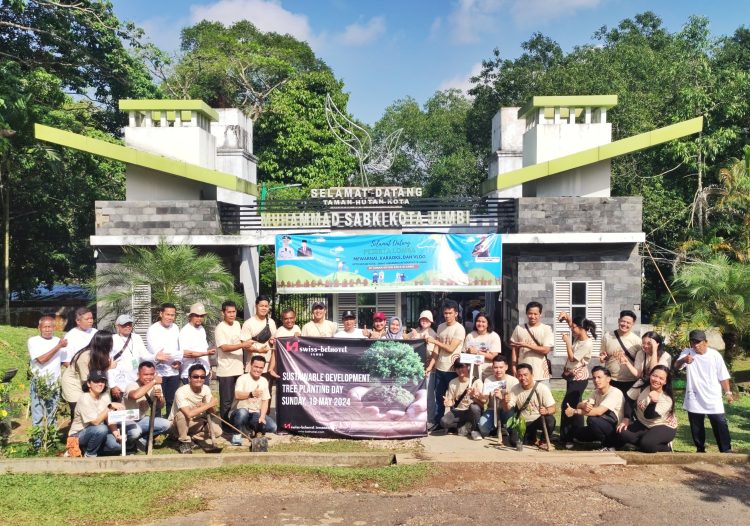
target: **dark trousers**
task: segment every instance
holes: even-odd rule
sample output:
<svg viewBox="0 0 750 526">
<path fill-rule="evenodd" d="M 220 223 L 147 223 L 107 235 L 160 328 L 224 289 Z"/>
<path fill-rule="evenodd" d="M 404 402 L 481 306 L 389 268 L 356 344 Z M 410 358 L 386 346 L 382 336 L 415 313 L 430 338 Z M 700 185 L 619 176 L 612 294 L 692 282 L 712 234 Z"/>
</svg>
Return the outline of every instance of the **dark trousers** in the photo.
<svg viewBox="0 0 750 526">
<path fill-rule="evenodd" d="M 670 427 L 665 425 L 659 425 L 649 428 L 637 421 L 632 423 L 624 430 L 620 433 L 620 437 L 623 443 L 628 443 L 637 446 L 640 451 L 648 453 L 665 452 L 671 451 L 669 444 L 676 435 L 676 429 Z"/>
<path fill-rule="evenodd" d="M 541 432 L 543 437 L 543 422 L 546 422 L 548 434 L 549 434 L 550 438 L 555 428 L 556 424 L 554 415 L 544 415 L 531 422 L 527 422 L 525 435 L 523 441 L 528 444 L 535 444 Z M 509 431 L 509 440 L 511 446 L 516 446 L 518 442 L 518 431 L 514 429 Z"/>
<path fill-rule="evenodd" d="M 627 392 L 635 384 L 636 380 L 630 381 L 625 382 L 612 380 L 610 383 L 611 386 L 621 390 L 626 401 L 627 399 L 628 401 Z"/>
<path fill-rule="evenodd" d="M 588 379 L 584 380 L 579 380 L 567 379 L 567 384 L 566 393 L 561 405 L 560 439 L 564 442 L 568 442 L 572 441 L 573 417 L 568 417 L 565 413 L 565 409 L 569 406 L 575 408 L 580 402 L 588 383 Z"/>
<path fill-rule="evenodd" d="M 235 376 L 218 376 L 220 405 L 220 415 L 223 420 L 229 421 L 231 415 L 229 415 L 234 398 L 235 386 L 239 375 Z M 230 432 L 230 428 L 226 424 L 222 423 L 222 429 L 226 432 Z"/>
<path fill-rule="evenodd" d="M 720 452 L 724 453 L 731 452 L 731 440 L 725 413 L 715 414 L 704 414 L 688 412 L 690 426 L 692 438 L 698 452 L 705 452 L 705 441 L 706 437 L 705 430 L 705 417 L 708 417 Z"/>
<path fill-rule="evenodd" d="M 613 445 L 617 442 L 616 437 L 616 419 L 605 415 L 599 416 L 589 416 L 584 424 L 584 415 L 575 415 L 573 418 L 573 437 L 578 440 L 584 442 L 601 442 L 604 447 Z"/>
<path fill-rule="evenodd" d="M 481 415 L 482 409 L 478 404 L 472 403 L 467 410 L 457 410 L 453 408 L 446 412 L 440 421 L 441 425 L 446 429 L 458 428 L 468 422 L 470 422 L 472 426 L 471 431 L 478 431 L 478 423 Z"/>
<path fill-rule="evenodd" d="M 435 376 L 435 412 L 433 416 L 433 423 L 439 424 L 445 412 L 444 399 L 445 394 L 447 391 L 449 382 L 458 376 L 454 371 L 445 372 L 436 370 L 432 372 Z"/>
<path fill-rule="evenodd" d="M 167 416 L 168 417 L 170 413 L 172 404 L 174 400 L 175 394 L 178 388 L 182 386 L 179 374 L 174 376 L 162 377 L 162 388 L 165 400 L 164 408 Z M 156 416 L 161 416 L 161 408 Z"/>
</svg>

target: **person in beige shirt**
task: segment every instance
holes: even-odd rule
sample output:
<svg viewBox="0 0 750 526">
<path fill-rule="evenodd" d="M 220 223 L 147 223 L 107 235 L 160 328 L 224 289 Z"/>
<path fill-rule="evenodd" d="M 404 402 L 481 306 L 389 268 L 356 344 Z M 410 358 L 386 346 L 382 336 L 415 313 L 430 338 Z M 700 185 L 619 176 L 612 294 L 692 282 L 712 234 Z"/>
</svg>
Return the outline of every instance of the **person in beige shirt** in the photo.
<svg viewBox="0 0 750 526">
<path fill-rule="evenodd" d="M 228 420 L 230 411 L 234 398 L 235 385 L 237 380 L 244 372 L 245 356 L 253 344 L 253 340 L 241 341 L 241 324 L 236 320 L 237 312 L 236 304 L 228 299 L 222 305 L 223 320 L 215 327 L 215 343 L 217 350 L 217 365 L 216 374 L 219 383 L 220 415 L 223 420 Z M 228 433 L 231 429 L 227 426 L 224 431 Z"/>
<path fill-rule="evenodd" d="M 77 438 L 85 457 L 95 457 L 102 453 L 109 453 L 121 451 L 122 440 L 127 440 L 132 447 L 132 442 L 126 437 L 121 436 L 119 427 L 115 424 L 108 424 L 107 420 L 110 412 L 124 409 L 123 404 L 112 402 L 107 387 L 107 376 L 106 371 L 94 370 L 88 373 L 85 390 L 78 400 L 69 431 L 69 436 Z"/>
<path fill-rule="evenodd" d="M 614 446 L 617 442 L 616 429 L 624 415 L 624 396 L 622 392 L 610 385 L 611 379 L 609 371 L 604 366 L 595 366 L 592 370 L 592 375 L 595 391 L 589 398 L 581 402 L 574 408 L 569 405 L 565 407 L 565 412 L 568 417 L 573 418 L 573 438 L 582 442 L 598 442 L 602 444 L 604 452 L 614 450 Z"/>
<path fill-rule="evenodd" d="M 484 381 L 486 378 L 492 374 L 491 364 L 493 359 L 501 352 L 501 342 L 500 337 L 497 333 L 493 331 L 491 322 L 488 316 L 483 312 L 478 312 L 474 318 L 473 329 L 471 333 L 467 335 L 464 341 L 463 348 L 463 353 L 476 354 L 481 355 L 484 359 L 484 363 L 476 368 L 476 375 Z"/>
<path fill-rule="evenodd" d="M 642 374 L 642 370 L 638 371 L 634 365 L 639 361 L 639 355 L 642 351 L 641 337 L 631 331 L 637 319 L 636 313 L 629 310 L 624 310 L 619 313 L 618 328 L 612 332 L 606 332 L 602 335 L 602 339 L 599 357 L 600 362 L 610 371 L 612 378 L 611 385 L 619 389 L 625 394 Z M 640 363 L 644 363 L 641 357 Z"/>
<path fill-rule="evenodd" d="M 207 374 L 203 364 L 197 363 L 188 368 L 188 384 L 184 385 L 177 390 L 169 418 L 173 425 L 172 433 L 178 438 L 180 443 L 179 450 L 180 454 L 192 454 L 192 440 L 207 440 L 211 435 L 220 436 L 222 432 L 221 426 L 207 414 L 216 412 L 217 401 L 213 398 L 210 388 L 204 384 Z M 214 442 L 211 446 L 217 446 Z"/>
<path fill-rule="evenodd" d="M 541 303 L 533 301 L 526 304 L 526 314 L 528 322 L 515 328 L 511 336 L 510 344 L 512 351 L 512 371 L 515 376 L 518 363 L 525 363 L 531 366 L 535 380 L 549 384 L 551 373 L 546 356 L 554 349 L 554 335 L 550 326 L 542 323 L 541 319 L 543 307 Z"/>
<path fill-rule="evenodd" d="M 248 373 L 244 374 L 238 379 L 235 390 L 235 402 L 231 413 L 232 423 L 239 429 L 253 438 L 257 433 L 263 434 L 276 432 L 276 423 L 268 414 L 270 406 L 271 394 L 267 379 L 262 376 L 265 360 L 262 355 L 254 355 L 251 360 Z M 231 440 L 234 445 L 242 445 L 242 436 L 236 433 Z"/>
<path fill-rule="evenodd" d="M 504 427 L 507 421 L 512 415 L 512 411 L 505 411 L 502 407 L 502 401 L 508 391 L 518 384 L 518 379 L 508 374 L 508 360 L 503 354 L 499 354 L 493 358 L 491 369 L 492 374 L 483 380 L 483 400 L 486 404 L 486 408 L 480 418 L 478 426 L 480 433 L 483 437 L 487 437 L 496 429 L 495 418 L 495 413 L 497 410 L 497 426 Z"/>
<path fill-rule="evenodd" d="M 517 430 L 511 430 L 509 436 L 511 446 L 516 446 L 520 440 L 527 444 L 534 445 L 542 449 L 547 449 L 547 444 L 539 436 L 546 424 L 548 436 L 552 436 L 555 426 L 555 420 L 556 404 L 548 385 L 534 380 L 532 367 L 525 363 L 520 363 L 517 367 L 517 375 L 518 383 L 504 393 L 502 408 L 506 412 L 515 409 L 526 422 L 526 429 L 524 437 L 519 437 Z"/>
<path fill-rule="evenodd" d="M 294 309 L 288 308 L 282 311 L 282 325 L 278 327 L 275 334 L 274 333 L 275 338 L 296 337 L 301 336 L 301 331 L 299 327 L 296 323 L 296 314 Z"/>
<path fill-rule="evenodd" d="M 264 373 L 268 377 L 270 383 L 272 377 L 278 377 L 275 371 L 275 339 L 276 325 L 273 319 L 269 315 L 270 305 L 270 301 L 268 297 L 264 295 L 259 295 L 255 301 L 255 314 L 246 320 L 242 325 L 241 340 L 244 341 L 253 340 L 250 350 L 252 356 L 261 355 L 266 359 Z M 267 374 L 271 371 L 270 376 Z"/>
<path fill-rule="evenodd" d="M 469 374 L 469 365 L 456 362 L 454 367 L 457 377 L 450 381 L 443 400 L 445 406 L 447 410 L 441 420 L 442 427 L 448 431 L 456 429 L 459 436 L 469 436 L 474 440 L 481 440 L 482 437 L 478 430 L 478 423 L 483 409 L 482 388 L 482 383 L 480 379 L 475 379 L 472 383 Z"/>
<path fill-rule="evenodd" d="M 319 337 L 332 338 L 337 331 L 337 326 L 335 322 L 326 319 L 327 308 L 325 303 L 321 302 L 315 302 L 312 307 L 312 320 L 306 323 L 302 328 L 302 337 Z"/>
<path fill-rule="evenodd" d="M 419 320 L 419 328 L 413 328 L 404 335 L 405 339 L 422 339 L 426 341 L 430 338 L 434 338 L 437 337 L 437 333 L 432 329 L 433 317 L 431 310 L 425 310 L 421 312 Z M 426 360 L 428 364 L 434 350 L 434 344 L 426 343 Z"/>
<path fill-rule="evenodd" d="M 441 421 L 445 412 L 444 397 L 450 383 L 457 375 L 452 369 L 454 364 L 458 357 L 466 335 L 464 326 L 458 322 L 458 304 L 452 300 L 447 300 L 443 307 L 443 315 L 445 322 L 439 325 L 436 337 L 427 338 L 426 342 L 433 345 L 433 352 L 425 372 L 429 374 L 434 368 L 435 372 L 435 411 L 433 417 L 433 425 L 429 430 L 434 431 L 442 429 Z"/>
</svg>

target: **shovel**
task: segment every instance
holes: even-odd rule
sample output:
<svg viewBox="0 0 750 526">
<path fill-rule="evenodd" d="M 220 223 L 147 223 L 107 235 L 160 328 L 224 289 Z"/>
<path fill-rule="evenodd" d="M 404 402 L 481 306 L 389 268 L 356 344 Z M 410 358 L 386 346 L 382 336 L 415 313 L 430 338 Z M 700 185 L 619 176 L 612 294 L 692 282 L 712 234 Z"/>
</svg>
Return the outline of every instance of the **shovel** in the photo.
<svg viewBox="0 0 750 526">
<path fill-rule="evenodd" d="M 268 438 L 264 437 L 253 437 L 243 432 L 229 422 L 216 415 L 213 415 L 218 419 L 232 429 L 246 438 L 250 441 L 250 446 L 249 448 L 250 452 L 268 452 Z"/>
<path fill-rule="evenodd" d="M 207 453 L 215 454 L 216 453 L 220 453 L 224 448 L 216 446 L 216 441 L 215 434 L 213 428 L 211 424 L 211 413 L 206 413 L 207 418 L 206 423 L 208 427 L 211 438 L 211 447 L 205 447 L 204 450 Z"/>
<path fill-rule="evenodd" d="M 547 448 L 546 451 L 551 451 L 552 449 L 549 435 L 545 418 L 545 415 L 540 414 L 540 418 L 542 418 L 543 431 L 544 433 Z M 539 406 L 541 409 L 542 404 L 539 392 L 537 392 L 536 395 Z M 542 449 L 544 448 L 539 448 Z"/>
</svg>

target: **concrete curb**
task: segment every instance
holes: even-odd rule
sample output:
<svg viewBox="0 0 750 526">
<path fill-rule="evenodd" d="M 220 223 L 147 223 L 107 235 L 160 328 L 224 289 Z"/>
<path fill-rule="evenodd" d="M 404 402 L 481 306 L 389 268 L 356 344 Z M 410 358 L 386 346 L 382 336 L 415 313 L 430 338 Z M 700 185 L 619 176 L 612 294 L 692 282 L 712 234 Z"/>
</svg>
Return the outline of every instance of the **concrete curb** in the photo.
<svg viewBox="0 0 750 526">
<path fill-rule="evenodd" d="M 296 452 L 270 453 L 230 453 L 216 454 L 137 456 L 84 458 L 80 459 L 62 458 L 45 458 L 0 460 L 0 474 L 43 474 L 132 473 L 197 469 L 206 469 L 240 465 L 280 465 L 334 467 L 385 467 L 395 462 L 395 455 L 391 453 L 300 453 Z"/>
<path fill-rule="evenodd" d="M 684 465 L 700 463 L 705 463 L 722 465 L 731 464 L 743 464 L 750 463 L 750 455 L 746 454 L 730 453 L 659 453 L 651 454 L 635 452 L 617 452 L 616 455 L 625 460 L 628 465 Z"/>
</svg>

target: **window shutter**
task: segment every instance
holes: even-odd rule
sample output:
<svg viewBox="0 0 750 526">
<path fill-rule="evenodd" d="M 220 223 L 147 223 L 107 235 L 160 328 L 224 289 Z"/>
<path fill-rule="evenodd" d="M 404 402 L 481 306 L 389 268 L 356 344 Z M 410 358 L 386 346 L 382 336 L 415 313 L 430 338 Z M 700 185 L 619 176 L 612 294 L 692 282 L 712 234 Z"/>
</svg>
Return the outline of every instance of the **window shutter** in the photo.
<svg viewBox="0 0 750 526">
<path fill-rule="evenodd" d="M 554 349 L 553 353 L 556 355 L 566 355 L 566 346 L 562 338 L 563 334 L 570 334 L 570 330 L 567 323 L 558 321 L 558 314 L 561 312 L 571 312 L 571 294 L 572 296 L 571 282 L 565 281 L 556 281 L 554 284 L 554 310 L 553 314 L 554 320 L 553 324 L 554 332 Z"/>
<path fill-rule="evenodd" d="M 336 317 L 334 321 L 337 323 L 338 330 L 343 330 L 343 325 L 341 321 L 341 315 L 344 310 L 353 310 L 356 314 L 357 308 L 357 295 L 354 293 L 342 293 L 340 294 L 336 294 L 337 302 Z"/>
<path fill-rule="evenodd" d="M 593 281 L 587 283 L 587 318 L 594 322 L 597 327 L 597 339 L 593 340 L 593 349 L 592 354 L 594 357 L 599 354 L 601 345 L 601 335 L 604 329 L 603 324 L 604 287 L 603 281 Z"/>
<path fill-rule="evenodd" d="M 131 310 L 134 321 L 134 326 L 133 331 L 144 336 L 152 323 L 151 298 L 151 289 L 149 284 L 142 284 L 133 287 L 131 299 Z"/>
<path fill-rule="evenodd" d="M 377 293 L 377 310 L 385 313 L 387 319 L 393 316 L 397 315 L 397 293 L 393 292 L 388 293 Z"/>
</svg>

